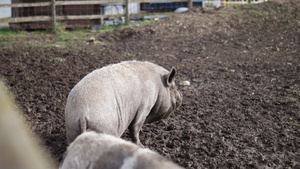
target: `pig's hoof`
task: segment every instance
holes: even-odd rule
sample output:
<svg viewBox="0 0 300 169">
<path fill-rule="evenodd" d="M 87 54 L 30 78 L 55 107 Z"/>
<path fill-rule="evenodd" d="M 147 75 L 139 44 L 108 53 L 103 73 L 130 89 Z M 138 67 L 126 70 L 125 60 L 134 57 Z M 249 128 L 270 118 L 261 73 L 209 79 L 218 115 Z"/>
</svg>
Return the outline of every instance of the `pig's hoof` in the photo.
<svg viewBox="0 0 300 169">
<path fill-rule="evenodd" d="M 141 143 L 140 142 L 136 144 L 142 148 L 145 148 L 145 146 Z"/>
<path fill-rule="evenodd" d="M 141 148 L 145 148 L 145 146 L 144 145 L 140 143 L 139 145 Z"/>
</svg>

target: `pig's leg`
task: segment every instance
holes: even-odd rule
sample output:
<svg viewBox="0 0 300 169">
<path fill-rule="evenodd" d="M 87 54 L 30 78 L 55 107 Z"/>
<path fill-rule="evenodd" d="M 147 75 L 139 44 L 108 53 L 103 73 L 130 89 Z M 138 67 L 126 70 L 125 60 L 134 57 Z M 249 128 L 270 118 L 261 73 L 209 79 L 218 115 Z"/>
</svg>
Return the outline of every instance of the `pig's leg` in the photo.
<svg viewBox="0 0 300 169">
<path fill-rule="evenodd" d="M 139 133 L 143 124 L 143 122 L 137 123 L 132 122 L 129 127 L 130 136 L 133 142 L 142 147 L 144 147 L 140 141 L 139 137 Z"/>
<path fill-rule="evenodd" d="M 131 123 L 128 128 L 130 133 L 130 138 L 131 136 L 132 142 L 133 142 L 142 147 L 144 147 L 140 141 L 139 137 L 139 133 L 141 129 L 143 124 L 144 124 L 146 118 L 150 111 L 149 107 L 145 107 L 147 106 L 143 107 L 142 107 L 138 110 L 134 119 Z"/>
<path fill-rule="evenodd" d="M 141 107 L 139 107 L 138 111 L 137 111 L 135 116 L 133 120 L 129 126 L 128 128 L 130 133 L 130 138 L 131 136 L 132 142 L 133 142 L 140 146 L 140 147 L 144 147 L 140 141 L 139 137 L 139 133 L 146 119 L 146 118 L 149 114 L 151 110 L 152 106 L 148 106 L 151 105 L 152 105 L 153 101 L 154 103 L 155 101 L 149 99 L 149 100 L 144 102 Z"/>
</svg>

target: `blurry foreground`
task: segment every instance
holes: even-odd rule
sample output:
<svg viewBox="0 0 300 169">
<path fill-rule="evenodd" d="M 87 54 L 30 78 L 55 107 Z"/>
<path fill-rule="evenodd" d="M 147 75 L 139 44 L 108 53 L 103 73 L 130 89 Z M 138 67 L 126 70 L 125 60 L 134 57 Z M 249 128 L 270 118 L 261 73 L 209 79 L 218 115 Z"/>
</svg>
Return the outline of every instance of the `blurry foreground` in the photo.
<svg viewBox="0 0 300 169">
<path fill-rule="evenodd" d="M 53 168 L 51 164 L 49 159 L 47 159 L 45 153 L 41 151 L 41 147 L 37 145 L 37 141 L 29 131 L 23 121 L 16 107 L 13 103 L 13 98 L 9 95 L 8 90 L 5 86 L 1 80 L 0 82 L 0 168 L 5 169 L 48 169 Z"/>
</svg>

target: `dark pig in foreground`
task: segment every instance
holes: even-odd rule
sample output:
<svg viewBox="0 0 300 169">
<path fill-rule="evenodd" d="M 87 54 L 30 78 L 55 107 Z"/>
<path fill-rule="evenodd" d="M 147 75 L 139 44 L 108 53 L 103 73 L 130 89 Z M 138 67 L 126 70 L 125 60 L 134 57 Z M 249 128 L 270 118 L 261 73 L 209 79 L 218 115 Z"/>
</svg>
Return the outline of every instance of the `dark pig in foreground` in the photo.
<svg viewBox="0 0 300 169">
<path fill-rule="evenodd" d="M 146 148 L 142 148 L 132 143 L 110 135 L 102 133 L 96 133 L 93 131 L 89 131 L 85 132 L 76 138 L 74 142 L 71 143 L 66 152 L 65 157 L 60 166 L 60 169 L 87 169 L 85 168 L 94 169 L 159 169 L 184 169 L 173 162 L 168 160 L 159 154 Z"/>
<path fill-rule="evenodd" d="M 182 101 L 182 96 L 177 90 L 174 80 L 176 74 L 176 70 L 173 66 L 169 72 L 162 67 L 149 62 L 131 61 L 127 61 L 117 64 L 110 65 L 94 71 L 83 78 L 71 91 L 68 97 L 65 112 L 66 133 L 67 141 L 70 144 L 75 138 L 86 130 L 90 130 L 102 133 L 110 134 L 117 137 L 121 136 L 128 127 L 133 142 L 141 146 L 139 138 L 139 132 L 144 123 L 150 123 L 167 117 L 181 105 Z"/>
</svg>

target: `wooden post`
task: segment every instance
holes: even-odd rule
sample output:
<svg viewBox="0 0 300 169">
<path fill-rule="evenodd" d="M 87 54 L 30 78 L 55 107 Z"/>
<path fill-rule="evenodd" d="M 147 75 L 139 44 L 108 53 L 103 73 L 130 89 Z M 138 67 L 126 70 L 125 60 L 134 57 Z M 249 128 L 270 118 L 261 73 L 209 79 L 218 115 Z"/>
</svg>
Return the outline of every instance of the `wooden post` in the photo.
<svg viewBox="0 0 300 169">
<path fill-rule="evenodd" d="M 52 24 L 53 28 L 53 32 L 56 33 L 57 29 L 56 31 L 56 9 L 55 0 L 52 0 L 52 22 L 53 26 Z"/>
<path fill-rule="evenodd" d="M 188 0 L 188 7 L 190 10 L 193 6 L 193 0 Z M 202 2 L 203 4 L 203 1 Z"/>
<path fill-rule="evenodd" d="M 129 14 L 129 0 L 125 0 L 125 7 L 126 5 L 125 13 L 125 24 L 128 25 L 129 25 L 129 19 L 130 21 Z"/>
</svg>

